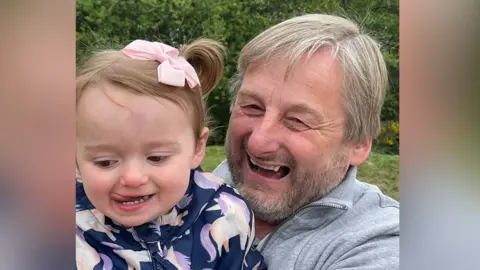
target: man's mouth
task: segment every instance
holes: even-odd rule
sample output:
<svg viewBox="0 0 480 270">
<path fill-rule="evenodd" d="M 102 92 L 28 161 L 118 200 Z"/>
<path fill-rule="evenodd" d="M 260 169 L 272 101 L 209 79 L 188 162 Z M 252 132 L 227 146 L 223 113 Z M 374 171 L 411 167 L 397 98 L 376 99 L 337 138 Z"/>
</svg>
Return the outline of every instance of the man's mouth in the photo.
<svg viewBox="0 0 480 270">
<path fill-rule="evenodd" d="M 247 154 L 248 162 L 250 167 L 252 171 L 264 177 L 280 180 L 288 175 L 291 169 L 287 166 L 279 165 L 268 164 L 258 161 L 255 160 Z"/>
<path fill-rule="evenodd" d="M 152 198 L 154 194 L 149 194 L 151 195 L 137 196 L 130 196 L 114 195 L 112 199 L 118 203 L 125 205 L 133 205 L 143 203 L 147 201 Z"/>
</svg>

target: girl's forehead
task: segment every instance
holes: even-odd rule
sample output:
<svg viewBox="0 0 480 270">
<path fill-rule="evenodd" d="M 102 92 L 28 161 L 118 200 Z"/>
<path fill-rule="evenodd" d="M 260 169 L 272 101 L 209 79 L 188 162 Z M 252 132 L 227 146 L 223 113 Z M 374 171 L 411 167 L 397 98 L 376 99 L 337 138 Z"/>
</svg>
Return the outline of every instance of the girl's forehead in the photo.
<svg viewBox="0 0 480 270">
<path fill-rule="evenodd" d="M 169 100 L 145 95 L 135 94 L 124 90 L 106 87 L 98 89 L 92 88 L 85 91 L 77 107 L 77 128 L 81 129 L 110 130 L 118 132 L 125 129 L 129 129 L 138 132 L 172 132 L 176 130 L 183 130 L 191 125 L 188 114 L 177 104 Z"/>
<path fill-rule="evenodd" d="M 99 111 L 121 113 L 128 113 L 133 116 L 151 115 L 157 113 L 163 113 L 166 111 L 175 111 L 180 108 L 177 104 L 165 98 L 157 97 L 147 94 L 135 93 L 124 88 L 110 84 L 103 84 L 99 85 L 95 85 L 84 90 L 84 91 L 79 101 L 78 108 L 79 111 L 85 110 L 88 111 Z"/>
</svg>

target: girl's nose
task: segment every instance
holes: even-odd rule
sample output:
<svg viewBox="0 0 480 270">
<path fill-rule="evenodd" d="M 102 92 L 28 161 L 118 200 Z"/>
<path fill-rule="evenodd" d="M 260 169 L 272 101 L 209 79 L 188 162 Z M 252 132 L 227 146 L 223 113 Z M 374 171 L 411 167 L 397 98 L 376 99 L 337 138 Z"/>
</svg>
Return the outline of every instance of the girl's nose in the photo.
<svg viewBox="0 0 480 270">
<path fill-rule="evenodd" d="M 121 175 L 120 183 L 125 186 L 130 187 L 137 187 L 146 184 L 148 181 L 148 176 L 142 172 L 141 168 L 135 167 L 131 166 L 133 167 L 128 168 L 122 176 Z"/>
</svg>

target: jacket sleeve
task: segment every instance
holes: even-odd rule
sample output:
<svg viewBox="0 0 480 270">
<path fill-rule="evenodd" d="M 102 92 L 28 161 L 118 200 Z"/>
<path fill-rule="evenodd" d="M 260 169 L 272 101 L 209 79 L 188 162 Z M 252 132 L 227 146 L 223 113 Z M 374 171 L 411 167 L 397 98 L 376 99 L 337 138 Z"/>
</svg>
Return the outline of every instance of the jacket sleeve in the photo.
<svg viewBox="0 0 480 270">
<path fill-rule="evenodd" d="M 223 254 L 216 265 L 215 269 L 222 269 L 255 270 L 266 270 L 267 268 L 263 257 L 260 252 L 253 247 L 253 243 L 255 238 L 254 221 L 254 216 L 252 211 L 250 209 L 250 214 L 249 233 L 245 245 L 240 249 L 235 250 L 231 250 Z M 229 240 L 229 245 L 238 245 L 239 235 Z M 237 238 L 237 240 L 233 239 Z M 231 242 L 235 241 L 235 243 Z"/>
<path fill-rule="evenodd" d="M 395 235 L 385 235 L 374 238 L 348 251 L 336 262 L 326 269 L 330 270 L 352 269 L 363 270 L 372 270 L 393 269 L 391 270 L 399 269 L 399 235 L 393 234 Z"/>
</svg>

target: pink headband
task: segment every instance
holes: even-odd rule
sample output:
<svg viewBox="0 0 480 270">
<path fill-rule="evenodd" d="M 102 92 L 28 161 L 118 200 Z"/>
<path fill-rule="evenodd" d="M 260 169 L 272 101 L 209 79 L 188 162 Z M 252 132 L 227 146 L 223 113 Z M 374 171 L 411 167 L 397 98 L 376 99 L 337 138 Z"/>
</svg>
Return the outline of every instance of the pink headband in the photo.
<svg viewBox="0 0 480 270">
<path fill-rule="evenodd" d="M 179 51 L 177 49 L 165 44 L 157 42 L 151 42 L 143 40 L 135 40 L 126 46 L 122 51 L 128 56 L 133 59 L 146 60 L 157 60 L 160 64 L 157 69 L 158 75 L 158 81 L 165 84 L 174 86 L 183 87 L 185 86 L 185 80 L 191 88 L 201 84 L 195 70 L 183 57 L 179 56 Z"/>
</svg>

